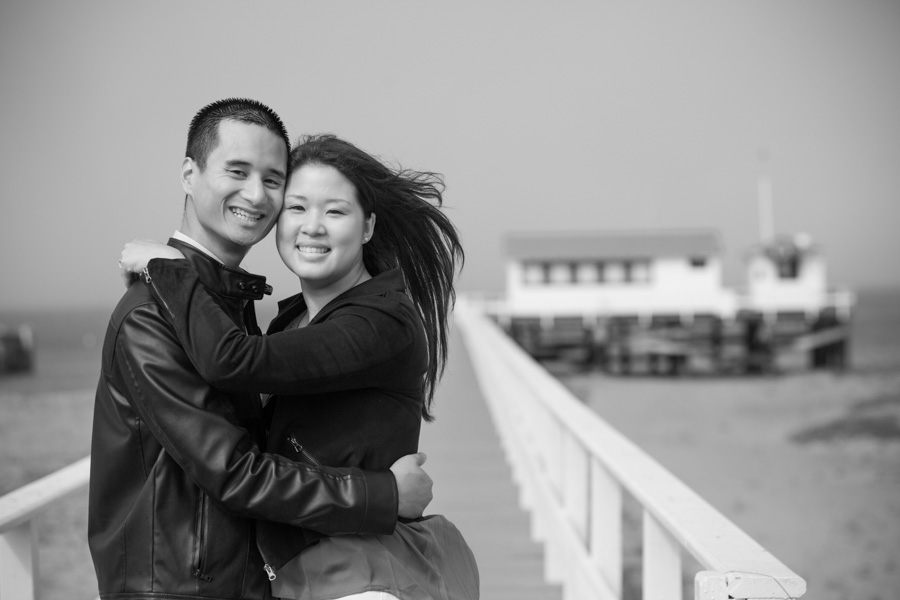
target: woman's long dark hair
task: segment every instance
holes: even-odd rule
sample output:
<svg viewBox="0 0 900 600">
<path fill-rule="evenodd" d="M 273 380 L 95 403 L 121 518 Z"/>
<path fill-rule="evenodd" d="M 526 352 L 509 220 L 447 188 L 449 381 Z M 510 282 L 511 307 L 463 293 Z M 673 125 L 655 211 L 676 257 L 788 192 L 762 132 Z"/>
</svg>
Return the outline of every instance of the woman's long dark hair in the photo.
<svg viewBox="0 0 900 600">
<path fill-rule="evenodd" d="M 364 213 L 367 217 L 374 212 L 377 216 L 376 233 L 363 247 L 363 264 L 370 274 L 374 275 L 399 267 L 403 275 L 408 293 L 423 320 L 428 343 L 429 361 L 425 381 L 425 402 L 423 406 L 423 419 L 432 421 L 431 408 L 435 387 L 443 372 L 447 357 L 448 317 L 455 301 L 454 276 L 465 260 L 457 229 L 441 210 L 444 183 L 441 174 L 392 168 L 350 143 L 329 134 L 303 137 L 291 154 L 289 172 L 293 173 L 305 164 L 319 164 L 335 168 L 354 185 Z"/>
</svg>

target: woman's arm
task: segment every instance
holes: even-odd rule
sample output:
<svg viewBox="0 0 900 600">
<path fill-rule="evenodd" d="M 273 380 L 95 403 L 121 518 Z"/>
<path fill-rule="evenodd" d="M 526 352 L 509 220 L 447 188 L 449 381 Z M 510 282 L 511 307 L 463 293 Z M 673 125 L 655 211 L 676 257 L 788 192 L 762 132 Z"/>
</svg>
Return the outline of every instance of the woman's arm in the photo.
<svg viewBox="0 0 900 600">
<path fill-rule="evenodd" d="M 147 267 L 146 276 L 153 295 L 162 306 L 184 348 L 202 377 L 214 386 L 227 391 L 250 391 L 287 394 L 310 393 L 361 388 L 393 383 L 399 367 L 425 371 L 427 355 L 420 323 L 412 307 L 380 298 L 364 299 L 335 313 L 323 323 L 264 336 L 248 335 L 236 326 L 208 293 L 188 261 L 151 260 Z"/>
<path fill-rule="evenodd" d="M 164 258 L 179 259 L 184 258 L 183 254 L 175 248 L 153 240 L 143 240 L 135 239 L 124 245 L 119 262 L 120 273 L 126 288 L 130 286 L 147 265 L 152 258 Z"/>
</svg>

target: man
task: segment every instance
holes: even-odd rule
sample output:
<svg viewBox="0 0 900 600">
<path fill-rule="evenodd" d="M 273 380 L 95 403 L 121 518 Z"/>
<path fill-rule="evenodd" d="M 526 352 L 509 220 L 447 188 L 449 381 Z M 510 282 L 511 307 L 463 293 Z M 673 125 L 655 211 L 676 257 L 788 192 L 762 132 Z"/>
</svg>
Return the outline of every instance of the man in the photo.
<svg viewBox="0 0 900 600">
<path fill-rule="evenodd" d="M 255 518 L 302 526 L 328 533 L 392 533 L 397 517 L 419 517 L 431 497 L 431 480 L 420 468 L 424 455 L 405 456 L 384 474 L 353 469 L 315 468 L 261 452 L 262 426 L 260 400 L 256 394 L 226 394 L 206 384 L 190 363 L 144 281 L 138 281 L 127 290 L 111 317 L 103 349 L 102 371 L 95 402 L 89 513 L 89 542 L 102 598 L 167 598 L 261 599 L 270 597 L 266 577 L 269 570 L 255 545 Z M 200 109 L 190 125 L 181 178 L 186 197 L 182 227 L 168 243 L 182 252 L 237 325 L 259 334 L 251 301 L 261 298 L 267 287 L 264 279 L 238 268 L 249 249 L 270 231 L 282 206 L 289 146 L 283 123 L 271 109 L 253 100 L 227 99 Z"/>
</svg>

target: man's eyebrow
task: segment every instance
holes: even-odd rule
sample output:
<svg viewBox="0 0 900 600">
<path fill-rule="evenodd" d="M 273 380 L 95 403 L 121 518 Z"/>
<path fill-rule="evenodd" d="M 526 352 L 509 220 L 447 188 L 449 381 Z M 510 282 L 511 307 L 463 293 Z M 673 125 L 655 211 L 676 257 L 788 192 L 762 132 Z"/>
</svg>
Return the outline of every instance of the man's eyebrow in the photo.
<svg viewBox="0 0 900 600">
<path fill-rule="evenodd" d="M 241 167 L 250 168 L 253 166 L 251 162 L 245 160 L 237 159 L 233 159 L 225 161 L 225 167 L 234 167 L 238 166 Z M 269 169 L 271 173 L 283 179 L 286 178 L 285 171 L 277 168 Z"/>
<path fill-rule="evenodd" d="M 232 159 L 225 161 L 225 166 L 240 166 L 249 167 L 253 165 L 248 161 L 237 159 Z"/>
</svg>

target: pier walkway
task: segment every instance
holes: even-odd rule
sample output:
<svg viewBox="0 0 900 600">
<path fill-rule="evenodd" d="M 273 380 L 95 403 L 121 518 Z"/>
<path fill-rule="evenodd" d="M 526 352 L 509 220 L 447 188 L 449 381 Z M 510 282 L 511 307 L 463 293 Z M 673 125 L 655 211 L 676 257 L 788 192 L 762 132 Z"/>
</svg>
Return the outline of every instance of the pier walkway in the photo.
<svg viewBox="0 0 900 600">
<path fill-rule="evenodd" d="M 561 586 L 544 583 L 544 555 L 542 545 L 531 540 L 528 513 L 518 506 L 519 494 L 504 456 L 497 433 L 472 367 L 469 354 L 456 331 L 452 337 L 448 365 L 435 399 L 435 422 L 423 424 L 420 447 L 429 456 L 425 467 L 434 479 L 434 500 L 426 512 L 443 514 L 457 525 L 469 543 L 479 565 L 482 600 L 556 600 L 562 597 Z"/>
<path fill-rule="evenodd" d="M 420 447 L 429 457 L 426 467 L 435 481 L 435 498 L 427 512 L 444 514 L 462 530 L 478 561 L 483 600 L 620 600 L 624 597 L 639 597 L 645 600 L 706 600 L 797 599 L 806 592 L 806 582 L 588 408 L 530 358 L 475 306 L 463 301 L 457 307 L 450 359 L 435 405 L 436 423 L 424 425 Z M 88 483 L 89 457 L 0 498 L 0 599 L 34 600 L 38 563 L 36 518 L 50 507 L 84 490 Z M 625 584 L 625 542 L 634 532 L 626 526 L 625 502 L 639 511 L 640 592 L 636 596 Z"/>
</svg>

